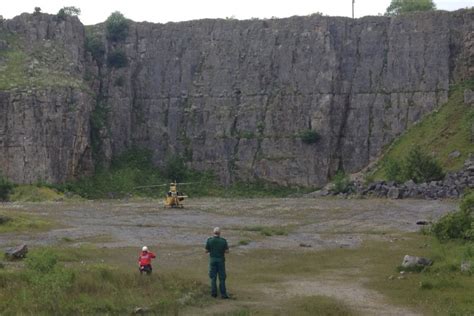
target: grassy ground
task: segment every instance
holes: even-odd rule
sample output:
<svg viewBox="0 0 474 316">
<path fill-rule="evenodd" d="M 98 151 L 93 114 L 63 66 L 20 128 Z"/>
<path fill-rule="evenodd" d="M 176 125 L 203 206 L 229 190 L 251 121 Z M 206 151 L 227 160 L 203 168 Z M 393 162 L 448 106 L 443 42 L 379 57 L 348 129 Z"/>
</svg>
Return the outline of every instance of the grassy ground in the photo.
<svg viewBox="0 0 474 316">
<path fill-rule="evenodd" d="M 37 268 L 15 264 L 0 270 L 0 310 L 2 314 L 35 313 L 83 314 L 110 313 L 130 313 L 137 307 L 141 307 L 151 313 L 171 314 L 252 315 L 315 315 L 363 315 L 368 310 L 359 310 L 350 297 L 338 298 L 337 292 L 354 286 L 354 291 L 384 294 L 383 302 L 365 302 L 369 307 L 378 308 L 383 304 L 408 307 L 423 314 L 466 315 L 474 313 L 474 283 L 471 275 L 459 273 L 459 259 L 474 255 L 473 245 L 458 243 L 440 244 L 431 237 L 417 233 L 407 234 L 393 242 L 368 242 L 358 249 L 336 249 L 320 251 L 303 251 L 297 248 L 293 251 L 261 250 L 241 251 L 237 248 L 232 249 L 227 261 L 229 291 L 233 298 L 229 301 L 213 300 L 208 297 L 207 257 L 187 247 L 160 247 L 153 277 L 140 277 L 136 270 L 136 249 L 127 248 L 113 249 L 100 249 L 93 246 L 70 248 L 66 245 L 36 250 L 31 256 L 42 259 L 53 256 L 58 261 L 54 268 L 39 274 Z M 406 253 L 427 256 L 435 260 L 434 266 L 420 273 L 407 273 L 402 276 L 396 270 Z M 324 289 L 325 284 L 336 284 L 335 293 Z"/>
<path fill-rule="evenodd" d="M 459 170 L 470 153 L 474 153 L 471 138 L 472 123 L 474 120 L 474 109 L 469 105 L 465 105 L 463 101 L 463 93 L 466 88 L 474 89 L 474 81 L 467 81 L 452 87 L 449 97 L 449 101 L 438 110 L 429 115 L 418 124 L 412 127 L 392 144 L 378 165 L 378 168 L 373 176 L 376 179 L 385 179 L 385 163 L 390 160 L 396 161 L 400 161 L 407 155 L 411 148 L 415 146 L 428 153 L 433 153 L 446 171 Z M 449 154 L 456 150 L 460 152 L 460 156 L 455 158 L 450 158 Z"/>
<path fill-rule="evenodd" d="M 0 224 L 0 233 L 15 232 L 22 232 L 26 231 L 31 232 L 45 231 L 52 228 L 56 225 L 52 220 L 42 217 L 31 214 L 24 213 L 20 213 L 15 211 L 7 210 L 9 211 L 0 209 L 0 217 L 4 219 Z"/>
</svg>

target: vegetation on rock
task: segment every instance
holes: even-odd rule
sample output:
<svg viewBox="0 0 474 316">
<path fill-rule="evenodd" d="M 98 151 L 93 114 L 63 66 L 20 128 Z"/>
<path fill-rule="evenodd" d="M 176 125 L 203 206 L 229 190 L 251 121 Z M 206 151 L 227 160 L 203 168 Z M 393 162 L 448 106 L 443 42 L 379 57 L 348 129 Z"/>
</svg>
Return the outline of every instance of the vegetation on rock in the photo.
<svg viewBox="0 0 474 316">
<path fill-rule="evenodd" d="M 302 131 L 299 134 L 299 136 L 303 142 L 307 144 L 311 144 L 315 143 L 320 139 L 320 135 L 315 131 L 310 129 Z"/>
<path fill-rule="evenodd" d="M 0 173 L 0 201 L 7 201 L 9 197 L 10 192 L 12 191 L 14 187 L 12 183 L 5 177 Z"/>
<path fill-rule="evenodd" d="M 432 113 L 427 116 L 419 123 L 411 127 L 401 136 L 395 140 L 385 152 L 383 157 L 378 163 L 376 169 L 371 177 L 374 179 L 387 179 L 403 182 L 406 178 L 401 170 L 404 167 L 402 163 L 406 158 L 412 149 L 416 147 L 421 153 L 429 153 L 433 155 L 432 157 L 437 161 L 444 171 L 454 171 L 462 169 L 464 162 L 472 152 L 471 133 L 471 125 L 474 119 L 474 109 L 471 105 L 464 104 L 464 89 L 474 89 L 474 81 L 466 81 L 455 85 L 451 88 L 448 102 Z M 461 155 L 454 157 L 449 155 L 454 151 L 458 151 Z"/>
<path fill-rule="evenodd" d="M 386 10 L 385 14 L 389 16 L 393 16 L 402 14 L 410 12 L 421 11 L 429 11 L 436 10 L 436 6 L 433 0 L 392 0 L 390 6 Z"/>
<path fill-rule="evenodd" d="M 121 50 L 117 50 L 112 52 L 108 55 L 107 62 L 107 63 L 109 67 L 118 68 L 122 68 L 127 66 L 128 64 L 128 60 L 126 55 L 124 51 Z"/>
<path fill-rule="evenodd" d="M 123 41 L 127 37 L 129 29 L 129 25 L 127 20 L 121 12 L 115 11 L 107 18 L 106 23 L 107 38 L 112 41 Z"/>
</svg>

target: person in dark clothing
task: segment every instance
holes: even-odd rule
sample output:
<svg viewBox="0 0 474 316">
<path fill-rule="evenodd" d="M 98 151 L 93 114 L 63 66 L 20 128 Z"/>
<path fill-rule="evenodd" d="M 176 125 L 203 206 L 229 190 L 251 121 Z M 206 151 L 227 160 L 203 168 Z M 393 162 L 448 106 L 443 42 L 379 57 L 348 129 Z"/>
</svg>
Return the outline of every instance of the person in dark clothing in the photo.
<svg viewBox="0 0 474 316">
<path fill-rule="evenodd" d="M 219 227 L 215 227 L 213 231 L 214 235 L 208 238 L 206 244 L 205 248 L 207 253 L 209 253 L 209 276 L 211 280 L 211 294 L 213 297 L 217 297 L 217 277 L 219 277 L 219 287 L 221 298 L 228 299 L 229 297 L 227 294 L 225 280 L 226 280 L 225 257 L 225 253 L 229 253 L 229 248 L 226 239 L 220 237 L 221 231 Z"/>
</svg>

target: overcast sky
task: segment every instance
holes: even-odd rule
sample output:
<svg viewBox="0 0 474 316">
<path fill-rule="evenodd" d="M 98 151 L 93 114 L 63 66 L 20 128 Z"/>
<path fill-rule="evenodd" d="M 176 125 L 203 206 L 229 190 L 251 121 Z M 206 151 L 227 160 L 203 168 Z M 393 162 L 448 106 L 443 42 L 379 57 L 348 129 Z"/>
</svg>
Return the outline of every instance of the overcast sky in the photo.
<svg viewBox="0 0 474 316">
<path fill-rule="evenodd" d="M 320 12 L 326 15 L 337 16 L 351 16 L 351 10 L 352 0 L 235 0 L 229 1 L 221 0 L 94 0 L 0 0 L 0 14 L 5 18 L 11 18 L 24 12 L 33 12 L 34 7 L 40 7 L 45 13 L 55 13 L 64 6 L 75 6 L 81 9 L 80 19 L 86 25 L 104 22 L 111 12 L 118 10 L 123 13 L 126 17 L 135 21 L 144 21 L 165 23 L 171 21 L 182 21 L 206 18 L 220 18 L 233 17 L 239 19 L 281 17 L 286 17 L 296 15 L 307 15 L 313 13 Z M 391 0 L 355 0 L 355 17 L 384 13 Z M 439 10 L 452 10 L 474 6 L 474 0 L 434 0 Z"/>
</svg>

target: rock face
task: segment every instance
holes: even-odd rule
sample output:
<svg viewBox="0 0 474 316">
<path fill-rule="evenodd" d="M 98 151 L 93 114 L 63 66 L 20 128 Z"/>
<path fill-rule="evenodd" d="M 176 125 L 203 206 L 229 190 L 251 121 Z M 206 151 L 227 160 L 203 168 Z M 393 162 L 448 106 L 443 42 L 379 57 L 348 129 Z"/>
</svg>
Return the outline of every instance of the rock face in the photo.
<svg viewBox="0 0 474 316">
<path fill-rule="evenodd" d="M 28 183 L 40 181 L 61 182 L 91 171 L 92 162 L 91 158 L 89 117 L 93 104 L 92 92 L 83 84 L 84 68 L 84 28 L 78 19 L 70 18 L 66 21 L 58 21 L 47 15 L 32 15 L 24 14 L 0 25 L 0 36 L 9 40 L 9 45 L 0 59 L 0 171 L 16 183 Z"/>
<path fill-rule="evenodd" d="M 364 167 L 381 152 L 382 147 L 447 100 L 449 84 L 473 76 L 473 10 L 425 13 L 392 18 L 366 17 L 358 20 L 317 16 L 270 20 L 206 20 L 167 24 L 131 23 L 128 38 L 118 42 L 107 41 L 103 24 L 92 27 L 105 44 L 106 58 L 117 51 L 125 52 L 129 64 L 125 67 L 113 68 L 83 52 L 84 29 L 74 17 L 60 22 L 53 15 L 24 15 L 6 22 L 6 29 L 31 43 L 22 48 L 30 55 L 35 47 L 49 41 L 63 44 L 63 54 L 68 61 L 57 71 L 72 73 L 72 78 L 89 77 L 82 88 L 64 84 L 34 92 L 4 88 L 0 102 L 0 165 L 4 173 L 17 182 L 31 182 L 40 179 L 59 182 L 91 170 L 91 143 L 89 119 L 94 108 L 102 106 L 108 109 L 105 127 L 99 133 L 101 156 L 106 160 L 133 146 L 151 148 L 156 164 L 162 164 L 167 156 L 177 154 L 184 157 L 190 167 L 202 170 L 213 170 L 222 182 L 260 179 L 286 185 L 321 186 L 339 169 L 354 172 Z M 321 138 L 314 144 L 305 144 L 298 135 L 306 130 L 315 130 Z M 17 126 L 16 119 L 29 118 Z"/>
</svg>

